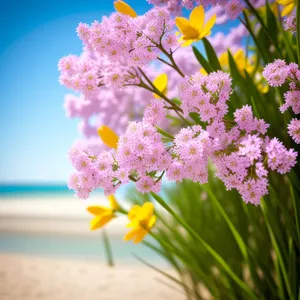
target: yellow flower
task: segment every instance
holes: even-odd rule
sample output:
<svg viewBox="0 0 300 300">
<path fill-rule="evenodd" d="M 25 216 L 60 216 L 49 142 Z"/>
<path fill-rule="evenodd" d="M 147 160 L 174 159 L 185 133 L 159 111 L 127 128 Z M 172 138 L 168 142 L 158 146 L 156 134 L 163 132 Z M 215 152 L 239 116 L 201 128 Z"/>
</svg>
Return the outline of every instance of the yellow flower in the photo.
<svg viewBox="0 0 300 300">
<path fill-rule="evenodd" d="M 110 203 L 110 207 L 100 206 L 91 206 L 87 207 L 87 211 L 94 215 L 95 217 L 91 220 L 90 225 L 90 230 L 95 230 L 100 228 L 107 224 L 109 221 L 116 217 L 115 213 L 114 213 L 119 207 L 114 195 L 107 196 Z"/>
<path fill-rule="evenodd" d="M 114 1 L 114 6 L 117 12 L 127 15 L 134 18 L 137 17 L 137 14 L 132 7 L 125 2 L 120 0 L 116 0 L 118 1 Z"/>
<path fill-rule="evenodd" d="M 119 139 L 117 135 L 112 129 L 107 126 L 102 126 L 98 129 L 98 133 L 103 142 L 103 143 L 112 148 L 117 148 L 118 140 Z"/>
<path fill-rule="evenodd" d="M 199 71 L 201 74 L 207 76 L 205 75 L 209 75 L 208 74 L 204 68 L 202 67 Z"/>
<path fill-rule="evenodd" d="M 275 3 L 269 4 L 269 6 L 274 15 L 277 16 L 278 14 L 278 6 L 276 2 Z M 261 6 L 257 8 L 256 7 L 257 12 L 261 15 L 266 15 L 267 11 L 267 7 L 265 6 Z M 249 16 L 251 15 L 251 11 L 248 9 L 244 9 L 244 12 Z"/>
<path fill-rule="evenodd" d="M 189 21 L 182 17 L 177 17 L 175 20 L 176 24 L 182 35 L 179 41 L 185 41 L 184 46 L 188 46 L 194 42 L 200 40 L 205 37 L 211 35 L 211 30 L 216 20 L 216 15 L 212 16 L 204 26 L 205 14 L 203 6 L 199 6 L 194 8 L 190 15 Z"/>
<path fill-rule="evenodd" d="M 253 80 L 257 85 L 258 90 L 262 93 L 267 93 L 269 89 L 269 88 L 266 82 L 262 76 L 260 72 L 255 72 L 255 74 L 253 74 L 255 67 L 255 63 L 256 57 L 254 56 L 250 57 L 252 58 L 247 59 L 242 49 L 239 49 L 233 56 L 233 58 L 235 62 L 238 69 L 242 76 L 245 76 L 245 70 L 250 74 L 253 76 Z M 223 69 L 225 69 L 225 70 L 229 68 L 229 60 L 228 53 L 226 52 L 222 54 L 221 54 L 219 58 L 219 61 Z"/>
<path fill-rule="evenodd" d="M 163 95 L 165 95 L 167 94 L 168 86 L 167 88 L 168 83 L 168 79 L 167 74 L 163 73 L 164 74 L 161 74 L 154 79 L 153 84 Z M 153 93 L 153 96 L 158 99 L 160 99 L 160 98 L 157 94 Z"/>
<path fill-rule="evenodd" d="M 245 75 L 244 71 L 246 70 L 248 73 L 252 73 L 254 69 L 254 64 L 250 62 L 252 61 L 246 57 L 243 50 L 241 49 L 239 49 L 233 56 L 233 58 L 239 71 L 243 76 Z M 219 61 L 222 67 L 226 69 L 227 68 L 229 67 L 229 59 L 228 52 L 224 52 L 226 53 L 221 54 L 219 58 Z"/>
<path fill-rule="evenodd" d="M 277 0 L 277 3 L 285 7 L 283 9 L 281 13 L 281 14 L 283 17 L 290 14 L 294 9 L 296 5 L 296 1 L 294 0 Z"/>
<path fill-rule="evenodd" d="M 144 206 L 134 205 L 128 213 L 128 217 L 131 223 L 127 224 L 127 227 L 132 229 L 125 235 L 124 239 L 125 241 L 132 240 L 135 244 L 140 242 L 153 227 L 156 221 L 156 216 L 152 214 L 154 210 L 154 206 L 151 202 L 147 202 L 142 205 Z"/>
</svg>

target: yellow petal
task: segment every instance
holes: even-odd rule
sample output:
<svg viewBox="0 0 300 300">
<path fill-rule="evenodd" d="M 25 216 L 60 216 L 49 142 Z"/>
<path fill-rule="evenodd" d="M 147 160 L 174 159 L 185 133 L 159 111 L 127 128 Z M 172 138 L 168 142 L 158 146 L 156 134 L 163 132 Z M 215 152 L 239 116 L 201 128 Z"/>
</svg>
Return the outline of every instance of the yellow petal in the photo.
<svg viewBox="0 0 300 300">
<path fill-rule="evenodd" d="M 208 74 L 204 68 L 202 68 L 198 71 L 203 75 L 207 75 Z"/>
<path fill-rule="evenodd" d="M 203 6 L 198 6 L 193 9 L 190 15 L 190 22 L 192 26 L 200 30 L 202 30 L 204 23 L 205 18 L 205 14 Z"/>
<path fill-rule="evenodd" d="M 210 32 L 216 21 L 216 14 L 214 14 L 208 21 L 205 25 L 203 29 L 203 33 L 202 31 L 201 36 L 204 36 L 202 37 L 210 35 Z"/>
<path fill-rule="evenodd" d="M 295 0 L 277 0 L 277 3 L 284 6 L 291 4 L 295 4 Z"/>
<path fill-rule="evenodd" d="M 293 10 L 295 6 L 295 4 L 288 4 L 290 5 L 286 5 L 283 9 L 281 14 L 283 17 L 289 15 Z"/>
<path fill-rule="evenodd" d="M 110 206 L 112 210 L 118 210 L 119 208 L 119 206 L 115 197 L 113 196 L 115 195 L 110 195 L 109 194 L 108 199 L 110 203 Z"/>
<path fill-rule="evenodd" d="M 229 53 L 226 52 L 222 53 L 219 57 L 219 61 L 221 66 L 223 67 L 227 67 L 229 65 L 229 61 L 228 54 Z"/>
<path fill-rule="evenodd" d="M 278 14 L 278 6 L 276 2 L 270 5 L 271 9 L 271 10 L 274 14 L 276 17 Z"/>
<path fill-rule="evenodd" d="M 163 73 L 164 74 L 161 74 L 154 79 L 153 84 L 161 93 L 165 95 L 167 91 L 167 89 L 168 79 L 167 74 Z M 153 93 L 154 97 L 158 99 L 160 98 L 157 94 Z"/>
<path fill-rule="evenodd" d="M 185 47 L 190 46 L 190 45 L 197 40 L 193 39 L 188 39 L 190 40 L 185 40 L 185 42 L 180 46 Z"/>
<path fill-rule="evenodd" d="M 112 211 L 108 208 L 103 206 L 90 206 L 86 208 L 88 212 L 89 212 L 94 215 L 99 216 L 105 214 Z"/>
<path fill-rule="evenodd" d="M 131 222 L 134 218 L 136 218 L 140 211 L 141 207 L 139 205 L 136 205 L 132 206 L 132 207 L 128 213 L 128 217 Z"/>
<path fill-rule="evenodd" d="M 238 49 L 234 55 L 235 56 L 233 56 L 236 61 L 241 60 L 245 60 L 245 56 L 243 50 L 244 49 Z"/>
<path fill-rule="evenodd" d="M 139 231 L 139 229 L 135 229 L 137 228 L 130 230 L 124 237 L 124 241 L 128 241 L 134 238 Z"/>
<path fill-rule="evenodd" d="M 137 14 L 132 7 L 125 2 L 119 0 L 114 2 L 114 6 L 117 12 L 127 15 L 134 18 L 137 17 Z"/>
<path fill-rule="evenodd" d="M 115 217 L 114 214 L 108 214 L 110 215 L 102 216 L 98 216 L 91 220 L 90 225 L 90 230 L 95 230 L 100 228 L 107 224 L 109 221 Z"/>
<path fill-rule="evenodd" d="M 269 91 L 269 87 L 270 86 L 266 85 L 265 86 L 261 84 L 257 86 L 259 87 L 258 88 L 261 92 L 262 93 L 264 94 L 268 92 Z"/>
<path fill-rule="evenodd" d="M 103 142 L 103 143 L 112 148 L 117 148 L 118 140 L 119 139 L 115 132 L 110 128 L 107 126 L 102 126 L 98 129 L 98 133 Z"/>
<path fill-rule="evenodd" d="M 140 223 L 138 219 L 136 218 L 134 219 L 129 223 L 125 225 L 127 226 L 125 227 L 130 228 L 138 228 L 140 227 Z"/>
<path fill-rule="evenodd" d="M 144 203 L 141 209 L 141 211 L 139 217 L 140 220 L 144 220 L 148 223 L 153 214 L 154 208 L 154 207 L 153 203 L 149 202 L 145 202 L 147 203 Z"/>
<path fill-rule="evenodd" d="M 133 244 L 136 244 L 140 242 L 141 242 L 148 232 L 146 230 L 142 229 L 140 229 L 136 234 L 136 235 L 133 242 L 135 243 Z"/>
<path fill-rule="evenodd" d="M 148 225 L 148 230 L 151 230 L 155 224 L 156 222 L 156 216 L 153 215 L 150 219 Z"/>
<path fill-rule="evenodd" d="M 191 37 L 196 37 L 198 34 L 198 30 L 192 27 L 191 23 L 186 19 L 181 17 L 176 17 L 175 21 L 176 25 L 180 31 L 184 36 Z"/>
</svg>

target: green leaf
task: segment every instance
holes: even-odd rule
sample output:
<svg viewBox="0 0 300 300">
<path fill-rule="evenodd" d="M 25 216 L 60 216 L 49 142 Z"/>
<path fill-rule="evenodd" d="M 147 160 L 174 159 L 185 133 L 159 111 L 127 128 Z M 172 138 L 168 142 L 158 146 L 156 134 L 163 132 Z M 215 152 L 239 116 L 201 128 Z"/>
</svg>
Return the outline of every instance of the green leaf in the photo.
<svg viewBox="0 0 300 300">
<path fill-rule="evenodd" d="M 167 137 L 169 139 L 174 140 L 174 137 L 170 134 L 161 128 L 157 126 L 156 127 L 157 131 L 162 135 L 165 137 Z"/>
<path fill-rule="evenodd" d="M 211 191 L 210 189 L 207 189 L 208 195 L 209 193 L 210 198 L 213 202 L 216 207 L 222 216 L 225 220 L 236 241 L 241 252 L 245 260 L 248 261 L 249 257 L 248 256 L 247 247 L 239 233 L 224 210 L 215 196 Z"/>
<path fill-rule="evenodd" d="M 106 229 L 103 229 L 102 234 L 104 246 L 105 251 L 107 259 L 107 263 L 109 267 L 113 267 L 114 265 L 114 263 L 111 248 L 109 238 L 105 230 Z"/>
<path fill-rule="evenodd" d="M 277 44 L 278 46 L 278 29 L 277 25 L 276 18 L 270 8 L 268 1 L 266 1 L 267 22 L 267 27 L 268 25 L 267 31 L 268 29 L 268 33 L 270 36 L 270 38 L 272 42 Z"/>
<path fill-rule="evenodd" d="M 208 73 L 212 72 L 213 70 L 209 64 L 209 63 L 205 58 L 194 45 L 192 48 L 195 56 L 200 64 L 205 70 Z"/>
<path fill-rule="evenodd" d="M 190 114 L 189 112 L 189 116 L 194 120 L 196 124 L 198 124 L 202 126 L 204 126 L 205 122 L 201 121 L 199 114 L 195 112 L 191 112 Z"/>
<path fill-rule="evenodd" d="M 300 208 L 299 199 L 296 199 L 293 187 L 291 180 L 289 180 L 290 190 L 292 201 L 293 206 L 294 210 L 296 226 L 298 241 L 297 245 L 300 245 L 300 212 Z M 291 173 L 290 178 L 292 175 Z M 297 194 L 297 191 L 296 192 Z"/>
<path fill-rule="evenodd" d="M 265 199 L 263 198 L 261 202 L 261 205 L 264 216 L 268 229 L 272 244 L 274 248 L 276 254 L 276 258 L 278 261 L 279 266 L 282 273 L 283 279 L 285 284 L 285 288 L 287 289 L 288 294 L 290 298 L 288 299 L 293 299 L 292 294 L 291 288 L 289 280 L 286 266 L 280 248 L 278 244 L 272 227 L 269 221 L 269 215 L 272 213 L 268 211 L 268 208 Z"/>
<path fill-rule="evenodd" d="M 138 256 L 134 254 L 133 254 L 136 259 L 137 259 L 144 264 L 157 272 L 166 277 L 175 283 L 185 288 L 186 289 L 192 294 L 192 291 L 179 280 L 173 276 L 162 270 L 158 268 L 147 262 Z"/>
<path fill-rule="evenodd" d="M 205 249 L 209 252 L 224 270 L 235 282 L 238 286 L 243 289 L 245 293 L 247 293 L 250 298 L 258 300 L 259 299 L 255 294 L 251 288 L 240 279 L 232 269 L 228 263 L 208 244 L 201 238 L 199 234 L 192 229 L 178 214 L 176 214 L 174 210 L 159 196 L 153 192 L 151 192 L 152 197 L 164 208 L 188 231 L 190 235 L 202 244 Z"/>
<path fill-rule="evenodd" d="M 173 98 L 170 100 L 176 104 L 176 105 L 180 106 L 182 103 L 180 99 L 178 98 Z"/>
<path fill-rule="evenodd" d="M 215 51 L 211 44 L 210 43 L 206 38 L 203 38 L 202 42 L 203 41 L 206 52 L 207 57 L 211 67 L 212 67 L 213 71 L 221 70 L 222 69 Z"/>
<path fill-rule="evenodd" d="M 271 62 L 270 55 L 266 48 L 263 47 L 255 34 L 252 28 L 248 17 L 246 13 L 244 11 L 243 13 L 245 21 L 246 22 L 242 21 L 245 26 L 248 30 L 256 46 L 258 51 L 259 51 L 260 55 L 265 63 L 267 64 L 267 63 Z"/>
<path fill-rule="evenodd" d="M 261 26 L 261 28 L 264 32 L 268 40 L 272 43 L 275 48 L 277 55 L 281 58 L 282 58 L 281 55 L 280 50 L 279 50 L 277 41 L 273 39 L 273 36 L 269 34 L 270 29 L 272 32 L 273 30 L 273 28 L 271 29 L 266 26 L 263 20 L 256 9 L 254 7 L 249 0 L 245 0 L 245 1 L 248 5 L 250 9 L 250 10 L 257 19 L 259 22 Z"/>
<path fill-rule="evenodd" d="M 299 284 L 299 280 L 297 272 L 297 268 L 296 255 L 292 239 L 290 239 L 289 244 L 289 279 L 291 286 L 292 294 L 294 295 L 294 299 L 297 299 L 298 290 Z"/>
</svg>

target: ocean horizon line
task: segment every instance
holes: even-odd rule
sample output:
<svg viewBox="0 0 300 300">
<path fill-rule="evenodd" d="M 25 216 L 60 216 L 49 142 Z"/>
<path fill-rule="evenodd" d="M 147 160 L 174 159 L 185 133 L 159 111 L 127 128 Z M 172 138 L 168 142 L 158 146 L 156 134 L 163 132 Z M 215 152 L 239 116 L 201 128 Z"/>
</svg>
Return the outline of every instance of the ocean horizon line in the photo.
<svg viewBox="0 0 300 300">
<path fill-rule="evenodd" d="M 50 183 L 42 182 L 31 183 L 19 182 L 14 182 L 16 183 L 11 182 L 7 183 L 8 182 L 0 182 L 0 195 L 8 195 L 15 194 L 13 195 L 32 194 L 42 194 L 57 193 L 62 194 L 60 193 L 69 194 L 74 194 L 74 192 L 68 189 L 67 182 L 48 182 Z M 99 189 L 96 193 L 102 193 Z"/>
</svg>

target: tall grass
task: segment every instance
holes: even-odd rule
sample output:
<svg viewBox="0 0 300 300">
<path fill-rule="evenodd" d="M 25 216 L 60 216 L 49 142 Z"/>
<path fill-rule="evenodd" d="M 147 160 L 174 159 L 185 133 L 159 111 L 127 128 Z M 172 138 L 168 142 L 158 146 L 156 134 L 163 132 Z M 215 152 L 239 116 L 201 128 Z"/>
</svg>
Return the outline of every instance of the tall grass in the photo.
<svg viewBox="0 0 300 300">
<path fill-rule="evenodd" d="M 299 162 L 288 175 L 270 174 L 269 194 L 262 199 L 260 206 L 246 205 L 236 191 L 227 191 L 222 183 L 214 177 L 212 165 L 209 183 L 201 185 L 188 181 L 165 187 L 161 195 L 142 195 L 135 191 L 128 194 L 128 199 L 138 203 L 155 199 L 159 203 L 170 213 L 166 214 L 157 211 L 159 221 L 157 228 L 152 234 L 158 243 L 158 246 L 148 242 L 144 243 L 164 257 L 177 272 L 177 278 L 165 274 L 176 285 L 181 286 L 188 299 L 203 299 L 207 298 L 220 299 L 300 299 L 300 167 Z M 283 103 L 283 96 L 288 87 L 272 88 L 266 93 L 262 93 L 255 81 L 255 74 L 261 71 L 262 67 L 277 58 L 284 59 L 288 62 L 300 63 L 300 17 L 299 0 L 297 4 L 297 35 L 284 31 L 280 15 L 266 2 L 266 9 L 262 14 L 251 5 L 251 1 L 245 0 L 248 7 L 241 20 L 248 29 L 251 39 L 248 50 L 255 54 L 257 63 L 255 71 L 251 74 L 246 71 L 242 75 L 229 51 L 229 70 L 233 80 L 234 91 L 231 97 L 229 115 L 246 103 L 252 106 L 256 117 L 262 118 L 271 125 L 268 131 L 270 137 L 276 136 L 287 146 L 300 150 L 287 135 L 287 124 L 293 116 L 291 112 L 281 114 L 278 108 Z M 206 53 L 201 53 L 194 47 L 194 53 L 204 69 L 209 72 L 221 69 L 217 56 L 207 39 L 203 40 Z"/>
</svg>

